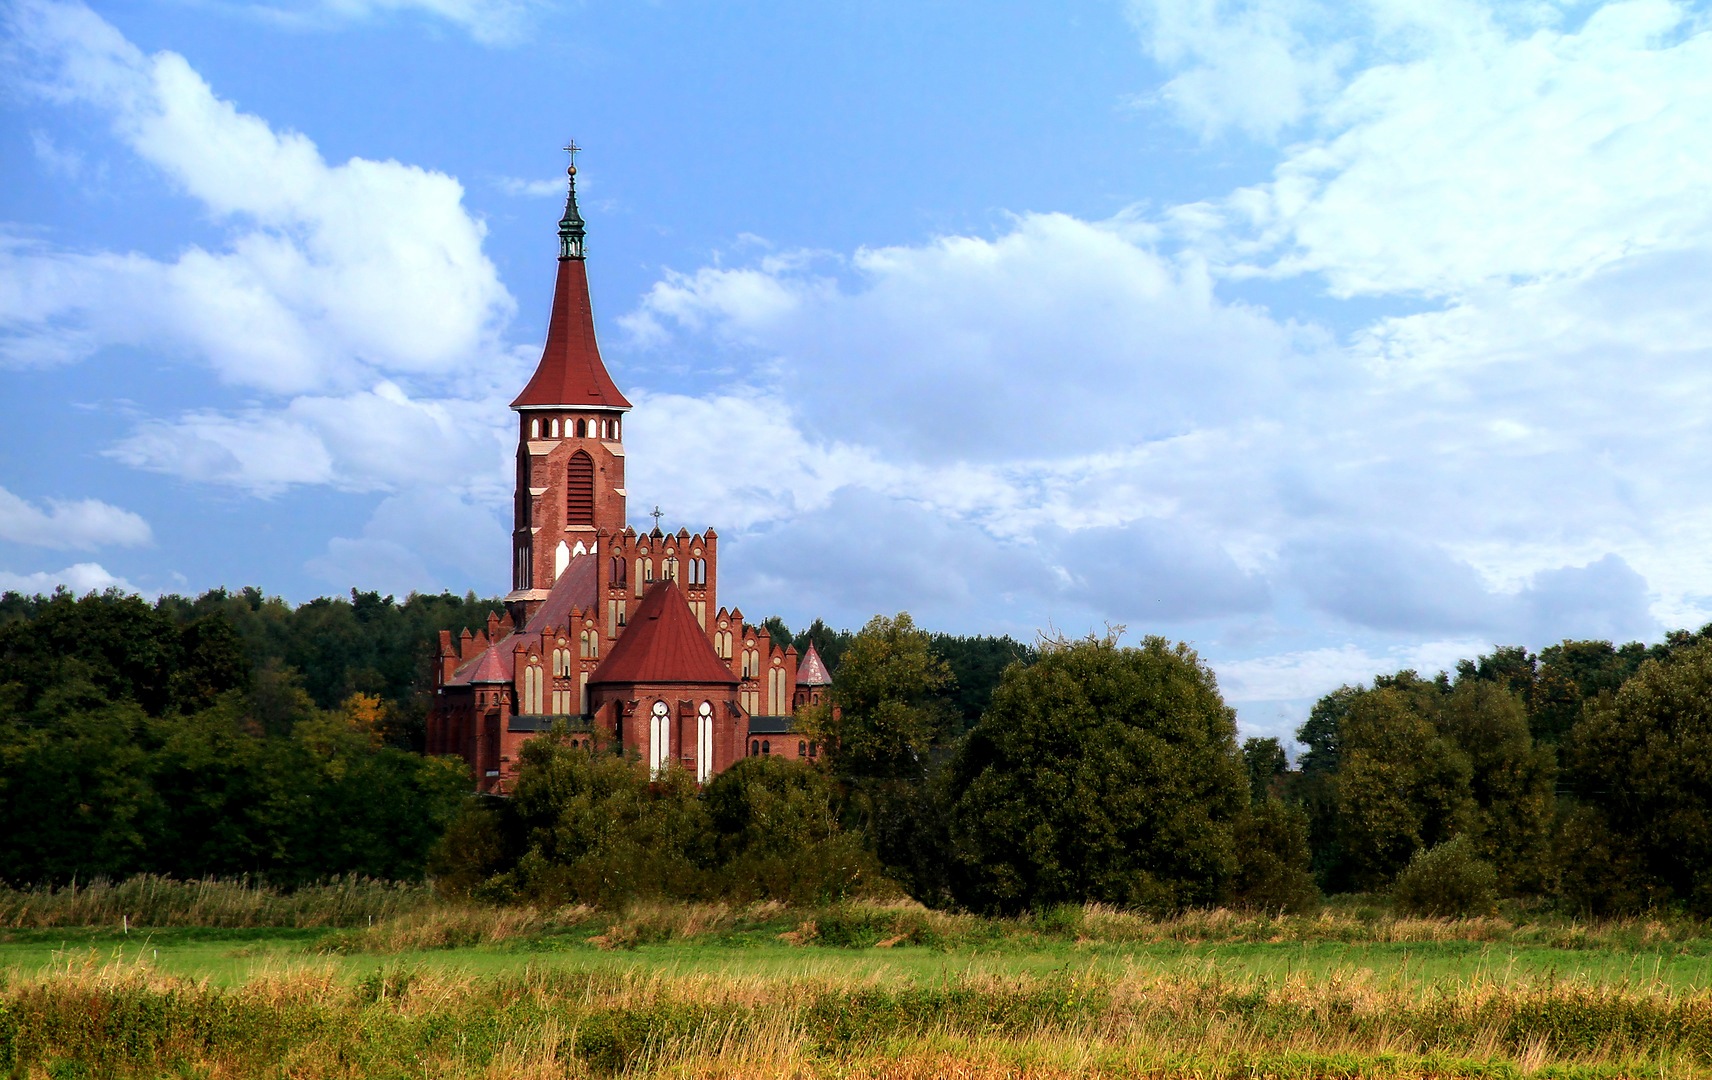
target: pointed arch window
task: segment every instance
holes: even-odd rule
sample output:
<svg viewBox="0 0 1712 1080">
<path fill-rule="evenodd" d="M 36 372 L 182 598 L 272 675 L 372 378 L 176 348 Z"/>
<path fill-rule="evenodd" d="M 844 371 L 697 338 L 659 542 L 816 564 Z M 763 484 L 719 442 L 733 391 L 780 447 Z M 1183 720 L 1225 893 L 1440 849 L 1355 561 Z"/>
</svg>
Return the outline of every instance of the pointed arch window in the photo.
<svg viewBox="0 0 1712 1080">
<path fill-rule="evenodd" d="M 567 468 L 567 525 L 592 525 L 594 521 L 594 468 L 592 460 L 587 453 L 580 450 L 571 456 Z"/>
<path fill-rule="evenodd" d="M 649 754 L 648 758 L 651 776 L 658 777 L 664 772 L 670 759 L 670 707 L 663 701 L 657 701 L 652 705 L 650 729 Z"/>
<path fill-rule="evenodd" d="M 698 782 L 705 784 L 711 777 L 713 758 L 713 707 L 711 702 L 703 701 L 698 705 L 697 729 L 696 770 Z"/>
</svg>

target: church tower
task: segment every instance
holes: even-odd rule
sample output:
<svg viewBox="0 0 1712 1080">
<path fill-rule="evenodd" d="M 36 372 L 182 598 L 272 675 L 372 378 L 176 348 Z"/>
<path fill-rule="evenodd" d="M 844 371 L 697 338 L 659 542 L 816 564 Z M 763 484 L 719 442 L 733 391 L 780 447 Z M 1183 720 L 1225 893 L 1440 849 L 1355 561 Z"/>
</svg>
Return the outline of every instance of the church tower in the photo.
<svg viewBox="0 0 1712 1080">
<path fill-rule="evenodd" d="M 505 598 L 515 625 L 524 626 L 575 556 L 598 551 L 600 536 L 615 536 L 625 530 L 625 454 L 622 442 L 623 415 L 632 407 L 607 373 L 596 342 L 585 261 L 585 224 L 576 206 L 574 157 L 566 205 L 559 227 L 560 248 L 556 284 L 546 345 L 535 373 L 511 406 L 518 416 L 517 480 L 514 513 L 512 590 Z"/>
</svg>

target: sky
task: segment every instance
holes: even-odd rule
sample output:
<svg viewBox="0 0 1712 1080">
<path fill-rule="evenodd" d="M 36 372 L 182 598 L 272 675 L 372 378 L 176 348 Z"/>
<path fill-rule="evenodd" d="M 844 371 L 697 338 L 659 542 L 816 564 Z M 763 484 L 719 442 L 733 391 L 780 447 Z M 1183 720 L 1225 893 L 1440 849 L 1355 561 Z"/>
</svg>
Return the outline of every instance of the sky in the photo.
<svg viewBox="0 0 1712 1080">
<path fill-rule="evenodd" d="M 921 626 L 957 633 L 1162 635 L 1191 643 L 1213 668 L 1246 733 L 1288 736 L 1321 693 L 1405 667 L 1431 673 L 1505 643 L 1539 648 L 1565 638 L 1653 639 L 1712 619 L 1712 15 L 1705 4 L 1344 0 L 1128 0 L 1040 3 L 453 0 L 0 0 L 0 589 L 194 593 L 253 585 L 296 602 L 349 591 L 505 591 L 514 425 L 507 406 L 539 358 L 553 281 L 567 139 L 574 138 L 602 354 L 635 406 L 626 427 L 631 514 L 722 535 L 721 601 L 798 626 L 909 611 Z"/>
</svg>

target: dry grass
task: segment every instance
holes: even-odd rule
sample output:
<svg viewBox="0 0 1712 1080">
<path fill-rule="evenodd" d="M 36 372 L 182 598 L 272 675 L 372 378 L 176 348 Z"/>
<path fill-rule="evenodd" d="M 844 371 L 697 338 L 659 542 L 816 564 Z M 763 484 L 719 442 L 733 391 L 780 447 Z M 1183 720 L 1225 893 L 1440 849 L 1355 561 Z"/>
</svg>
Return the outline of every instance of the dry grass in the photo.
<svg viewBox="0 0 1712 1080">
<path fill-rule="evenodd" d="M 426 885 L 377 881 L 352 875 L 285 892 L 244 878 L 184 881 L 144 874 L 115 883 L 100 878 L 84 884 L 16 889 L 0 886 L 0 928 L 49 928 L 98 926 L 255 928 L 260 927 L 332 927 L 359 926 L 428 908 L 436 903 L 432 890 Z"/>
<path fill-rule="evenodd" d="M 1360 971 L 1264 980 L 1209 970 L 1103 978 L 1071 972 L 1043 978 L 987 976 L 951 979 L 936 987 L 899 988 L 830 973 L 781 978 L 537 969 L 501 979 L 396 967 L 347 983 L 324 961 L 267 970 L 235 990 L 167 976 L 146 965 L 77 961 L 0 987 L 0 1067 L 19 1075 L 153 1076 L 168 1072 L 237 1078 L 423 1075 L 448 1078 L 628 1075 L 638 1077 L 1196 1076 L 1201 1077 L 1712 1076 L 1712 994 L 1645 985 L 1614 987 L 1572 982 L 1478 982 L 1453 988 L 1379 979 Z"/>
</svg>

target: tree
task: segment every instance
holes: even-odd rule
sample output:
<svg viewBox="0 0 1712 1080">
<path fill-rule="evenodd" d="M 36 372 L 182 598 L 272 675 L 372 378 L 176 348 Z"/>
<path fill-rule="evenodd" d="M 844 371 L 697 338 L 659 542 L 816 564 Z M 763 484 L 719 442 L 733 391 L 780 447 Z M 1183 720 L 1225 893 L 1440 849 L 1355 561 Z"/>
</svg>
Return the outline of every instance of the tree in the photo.
<svg viewBox="0 0 1712 1080">
<path fill-rule="evenodd" d="M 510 876 L 509 888 L 520 896 L 547 902 L 581 901 L 615 905 L 635 898 L 695 898 L 707 893 L 714 852 L 706 811 L 692 777 L 674 765 L 655 781 L 634 754 L 625 756 L 573 747 L 561 729 L 524 743 L 511 811 L 522 855 Z"/>
<path fill-rule="evenodd" d="M 1590 847 L 1600 846 L 1602 833 L 1634 854 L 1637 879 L 1605 888 L 1608 895 L 1648 896 L 1661 894 L 1685 901 L 1702 913 L 1712 913 L 1712 642 L 1677 649 L 1665 660 L 1648 660 L 1613 694 L 1603 694 L 1586 703 L 1564 746 L 1565 769 L 1572 791 L 1597 815 L 1582 823 Z"/>
<path fill-rule="evenodd" d="M 919 779 L 925 775 L 930 747 L 948 724 L 950 714 L 941 695 L 951 681 L 949 666 L 933 652 L 929 635 L 917 629 L 907 612 L 893 618 L 874 616 L 847 646 L 835 677 L 831 696 L 839 711 L 828 723 L 830 759 L 837 775 L 846 781 Z"/>
<path fill-rule="evenodd" d="M 703 794 L 716 840 L 722 894 L 743 899 L 773 899 L 796 903 L 826 903 L 870 889 L 883 880 L 879 865 L 859 840 L 840 826 L 838 795 L 828 775 L 810 764 L 771 757 L 742 758 L 711 781 Z"/>
<path fill-rule="evenodd" d="M 960 735 L 979 721 L 1005 669 L 1014 663 L 1032 663 L 1035 657 L 1035 650 L 1008 637 L 935 635 L 929 639 L 933 653 L 945 661 L 951 675 L 949 698 L 956 712 L 956 729 L 949 734 Z"/>
<path fill-rule="evenodd" d="M 955 863 L 954 893 L 961 903 L 976 910 L 1005 912 L 1090 900 L 1162 912 L 1216 901 L 1235 868 L 1234 827 L 1249 798 L 1246 772 L 1236 745 L 1234 714 L 1222 701 L 1213 674 L 1189 647 L 1149 636 L 1139 648 L 1122 648 L 1110 637 L 1048 644 L 1035 664 L 1008 668 L 980 725 L 961 743 L 950 772 L 950 835 Z"/>
<path fill-rule="evenodd" d="M 1464 679 L 1440 702 L 1436 725 L 1442 734 L 1468 757 L 1470 764 L 1470 793 L 1475 803 L 1469 845 L 1475 856 L 1497 869 L 1497 887 L 1505 894 L 1542 891 L 1547 885 L 1549 844 L 1556 807 L 1555 791 L 1556 761 L 1550 748 L 1534 744 L 1522 699 L 1500 680 Z"/>
<path fill-rule="evenodd" d="M 1471 825 L 1474 809 L 1471 787 L 1472 766 L 1466 754 L 1440 735 L 1431 721 L 1419 711 L 1422 698 L 1418 685 L 1388 685 L 1353 696 L 1337 726 L 1341 755 L 1334 783 L 1340 865 L 1336 879 L 1362 890 L 1385 887 L 1418 850 L 1451 838 Z"/>
<path fill-rule="evenodd" d="M 1300 912 L 1313 908 L 1321 898 L 1310 869 L 1307 814 L 1299 807 L 1289 806 L 1277 797 L 1264 797 L 1239 817 L 1233 834 L 1238 863 L 1230 885 L 1229 898 L 1235 905 L 1271 911 Z"/>
<path fill-rule="evenodd" d="M 1252 799 L 1256 804 L 1263 803 L 1273 794 L 1279 780 L 1287 773 L 1289 765 L 1287 756 L 1280 741 L 1271 737 L 1252 737 L 1244 741 L 1242 748 L 1243 759 L 1248 773 Z"/>
</svg>

